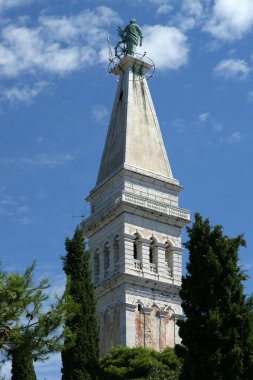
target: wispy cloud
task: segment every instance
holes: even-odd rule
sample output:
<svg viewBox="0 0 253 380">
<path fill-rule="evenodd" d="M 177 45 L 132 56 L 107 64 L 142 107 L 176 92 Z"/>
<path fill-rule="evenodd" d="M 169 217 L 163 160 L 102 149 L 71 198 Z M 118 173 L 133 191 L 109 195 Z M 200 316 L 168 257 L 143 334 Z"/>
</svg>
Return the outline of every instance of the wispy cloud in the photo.
<svg viewBox="0 0 253 380">
<path fill-rule="evenodd" d="M 226 79 L 243 79 L 247 77 L 251 69 L 249 66 L 246 61 L 239 59 L 234 59 L 230 58 L 232 59 L 225 59 L 221 61 L 215 66 L 214 70 L 215 74 L 216 74 L 225 78 Z"/>
<path fill-rule="evenodd" d="M 209 112 L 205 112 L 200 114 L 199 113 L 198 118 L 199 120 L 204 123 L 205 122 L 210 118 L 210 116 Z"/>
<path fill-rule="evenodd" d="M 204 27 L 205 31 L 209 32 L 218 39 L 231 41 L 242 38 L 246 33 L 250 32 L 253 26 L 253 4 L 252 0 L 242 0 L 238 1 L 232 0 L 215 0 L 215 1 L 211 17 Z"/>
<path fill-rule="evenodd" d="M 178 118 L 174 119 L 171 123 L 171 127 L 177 131 L 179 133 L 183 133 L 185 131 L 186 127 L 186 120 L 182 118 Z"/>
<path fill-rule="evenodd" d="M 11 8 L 23 6 L 28 5 L 37 0 L 0 0 L 0 12 Z"/>
<path fill-rule="evenodd" d="M 55 167 L 64 165 L 74 159 L 74 156 L 73 156 L 69 154 L 52 154 L 46 153 L 44 154 L 35 154 L 35 155 L 31 157 L 15 158 L 8 157 L 2 158 L 0 158 L 0 165 L 16 165 L 24 167 L 31 167 L 29 168 L 36 167 Z"/>
<path fill-rule="evenodd" d="M 253 91 L 250 91 L 248 94 L 247 103 L 249 104 L 253 104 Z"/>
<path fill-rule="evenodd" d="M 23 196 L 19 196 L 15 198 L 11 195 L 10 194 L 6 194 L 5 189 L 0 195 L 0 217 L 5 217 L 3 218 L 7 219 L 12 222 L 20 224 L 26 226 L 33 224 L 35 222 L 33 218 L 29 215 L 30 210 L 27 204 L 28 199 Z"/>
<path fill-rule="evenodd" d="M 4 24 L 1 31 L 0 56 L 0 76 L 13 77 L 26 73 L 35 74 L 39 71 L 63 75 L 85 67 L 100 61 L 100 51 L 103 47 L 106 40 L 106 30 L 109 26 L 120 22 L 121 20 L 117 12 L 108 7 L 101 6 L 92 10 L 86 10 L 75 16 L 65 17 L 41 16 L 38 21 L 37 26 L 29 27 L 26 21 L 14 23 Z"/>
<path fill-rule="evenodd" d="M 241 141 L 241 135 L 239 131 L 236 131 L 234 132 L 230 135 L 225 137 L 221 137 L 220 140 L 221 143 L 233 144 L 238 143 Z"/>
<path fill-rule="evenodd" d="M 162 3 L 164 4 L 159 5 L 156 12 L 159 15 L 169 14 L 173 9 L 173 6 L 172 5 L 167 3 Z"/>
<path fill-rule="evenodd" d="M 100 124 L 105 122 L 109 115 L 109 111 L 107 109 L 104 105 L 95 105 L 92 107 L 91 114 L 92 116 L 96 122 Z"/>
<path fill-rule="evenodd" d="M 31 103 L 33 99 L 39 95 L 40 93 L 45 92 L 52 86 L 49 82 L 43 81 L 41 81 L 31 85 L 18 84 L 12 87 L 0 89 L 0 101 L 6 101 L 10 103 L 15 103 L 19 102 L 29 104 L 27 103 Z"/>
</svg>

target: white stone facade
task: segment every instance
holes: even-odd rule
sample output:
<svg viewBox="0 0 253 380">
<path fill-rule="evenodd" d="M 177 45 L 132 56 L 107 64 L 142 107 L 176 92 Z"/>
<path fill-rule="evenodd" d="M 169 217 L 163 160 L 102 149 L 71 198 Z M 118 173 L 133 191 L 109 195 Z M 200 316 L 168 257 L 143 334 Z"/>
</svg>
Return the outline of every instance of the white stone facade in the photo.
<svg viewBox="0 0 253 380">
<path fill-rule="evenodd" d="M 136 346 L 151 347 L 158 350 L 163 350 L 167 345 L 172 346 L 179 341 L 176 322 L 181 314 L 180 300 L 178 293 L 181 284 L 182 266 L 181 228 L 189 222 L 189 212 L 178 208 L 178 193 L 182 189 L 173 182 L 166 182 L 123 170 L 110 181 L 93 192 L 89 198 L 92 210 L 92 216 L 81 224 L 85 234 L 89 239 L 89 246 L 92 253 L 91 264 L 94 282 L 96 286 L 98 320 L 100 327 L 100 350 L 101 356 L 105 355 L 113 345 L 121 344 L 132 347 Z M 170 214 L 166 211 L 170 209 L 175 210 Z"/>
<path fill-rule="evenodd" d="M 176 322 L 182 313 L 180 303 L 179 291 L 181 283 L 182 265 L 181 229 L 191 221 L 189 211 L 179 208 L 178 197 L 181 188 L 178 181 L 173 179 L 152 101 L 147 86 L 139 76 L 134 83 L 133 58 L 127 58 L 122 66 L 123 73 L 118 87 L 106 143 L 100 168 L 97 185 L 88 198 L 91 206 L 91 216 L 81 223 L 85 235 L 89 240 L 89 247 L 91 251 L 91 267 L 96 290 L 98 319 L 100 328 L 100 353 L 103 357 L 113 346 L 120 344 L 132 347 L 151 347 L 157 350 L 162 350 L 167 346 L 174 346 L 179 340 Z M 148 162 L 148 153 L 142 154 L 141 143 L 135 141 L 143 135 L 143 149 L 147 149 L 154 140 L 155 149 L 150 156 L 155 163 Z M 109 145 L 116 143 L 116 135 L 121 145 L 116 147 Z"/>
</svg>

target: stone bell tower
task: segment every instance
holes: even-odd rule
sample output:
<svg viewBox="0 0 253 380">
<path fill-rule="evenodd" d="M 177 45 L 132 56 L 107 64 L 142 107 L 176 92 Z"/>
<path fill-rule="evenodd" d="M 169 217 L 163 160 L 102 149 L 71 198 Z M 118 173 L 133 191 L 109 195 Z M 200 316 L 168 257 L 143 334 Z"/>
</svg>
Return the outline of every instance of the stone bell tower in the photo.
<svg viewBox="0 0 253 380">
<path fill-rule="evenodd" d="M 161 351 L 167 346 L 174 346 L 179 340 L 176 320 L 182 316 L 179 293 L 182 273 L 182 251 L 181 240 L 182 228 L 188 224 L 190 219 L 189 211 L 179 208 L 178 203 L 178 195 L 182 189 L 178 180 L 174 179 L 167 156 L 157 118 L 145 76 L 151 66 L 145 59 L 137 59 L 135 55 L 126 54 L 111 71 L 119 77 L 119 81 L 96 185 L 87 199 L 91 205 L 91 215 L 81 223 L 84 234 L 88 239 L 91 252 L 91 264 L 94 282 L 96 286 L 97 312 L 100 328 L 100 355 L 105 355 L 111 347 L 119 344 L 131 347 L 149 347 Z"/>
</svg>

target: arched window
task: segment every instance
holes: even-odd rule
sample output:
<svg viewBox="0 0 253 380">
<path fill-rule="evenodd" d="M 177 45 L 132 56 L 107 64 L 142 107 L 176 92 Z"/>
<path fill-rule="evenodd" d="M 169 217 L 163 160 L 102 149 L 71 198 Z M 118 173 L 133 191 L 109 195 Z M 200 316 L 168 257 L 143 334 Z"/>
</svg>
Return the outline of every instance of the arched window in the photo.
<svg viewBox="0 0 253 380">
<path fill-rule="evenodd" d="M 150 245 L 149 250 L 149 262 L 152 263 L 153 263 L 153 249 L 152 245 Z"/>
<path fill-rule="evenodd" d="M 135 235 L 136 236 L 134 241 L 133 248 L 134 267 L 137 270 L 141 270 L 142 268 L 142 248 L 140 240 L 139 242 L 140 236 L 137 232 Z"/>
<path fill-rule="evenodd" d="M 137 259 L 138 258 L 137 249 L 137 242 L 135 238 L 134 245 L 134 251 L 133 255 L 134 259 Z"/>
</svg>

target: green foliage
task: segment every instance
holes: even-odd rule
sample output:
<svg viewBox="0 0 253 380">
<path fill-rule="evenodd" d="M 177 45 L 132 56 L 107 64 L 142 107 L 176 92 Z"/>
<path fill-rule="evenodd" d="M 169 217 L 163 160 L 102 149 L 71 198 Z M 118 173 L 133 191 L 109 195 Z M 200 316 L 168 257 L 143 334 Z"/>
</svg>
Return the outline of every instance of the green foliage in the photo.
<svg viewBox="0 0 253 380">
<path fill-rule="evenodd" d="M 101 361 L 101 373 L 100 378 L 104 380 L 120 380 L 131 379 L 142 380 L 146 379 L 159 380 L 174 380 L 178 379 L 181 362 L 176 355 L 173 349 L 167 348 L 161 353 L 151 349 L 141 348 L 130 348 L 121 346 L 117 346 L 111 350 L 109 354 Z"/>
<path fill-rule="evenodd" d="M 64 309 L 64 305 L 61 299 L 57 299 L 54 304 L 49 305 L 49 295 L 47 291 L 50 285 L 47 279 L 42 279 L 38 285 L 34 284 L 33 279 L 33 272 L 36 264 L 33 264 L 25 270 L 24 275 L 10 273 L 8 274 L 2 272 L 0 278 L 0 341 L 1 355 L 3 362 L 12 358 L 12 380 L 21 380 L 23 379 L 32 380 L 36 378 L 33 366 L 33 360 L 45 361 L 50 353 L 61 350 L 62 333 L 58 331 L 63 321 Z"/>
<path fill-rule="evenodd" d="M 85 242 L 81 231 L 77 229 L 72 239 L 67 238 L 65 244 L 67 253 L 63 260 L 63 267 L 67 277 L 66 296 L 67 308 L 67 312 L 65 324 L 65 348 L 62 352 L 62 380 L 95 380 L 98 369 L 98 332 L 96 314 L 96 307 L 94 291 L 94 287 L 91 278 L 89 263 L 89 253 L 85 248 Z"/>
<path fill-rule="evenodd" d="M 33 364 L 33 358 L 31 354 L 29 349 L 25 346 L 25 338 L 23 344 L 20 348 L 19 346 L 17 350 L 13 350 L 12 355 L 12 380 L 16 379 L 21 380 L 36 380 L 36 376 Z"/>
<path fill-rule="evenodd" d="M 221 225 L 211 227 L 208 219 L 204 220 L 196 213 L 194 224 L 188 230 L 189 240 L 185 245 L 189 252 L 189 261 L 187 265 L 187 275 L 183 277 L 180 295 L 182 299 L 182 305 L 186 318 L 178 322 L 180 328 L 179 333 L 182 339 L 182 346 L 177 349 L 184 358 L 184 364 L 181 379 L 194 380 L 206 378 L 210 380 L 220 380 L 225 379 L 236 380 L 253 378 L 252 356 L 253 352 L 252 338 L 253 336 L 252 299 L 247 300 L 244 294 L 243 281 L 247 278 L 238 265 L 238 251 L 241 246 L 245 246 L 245 241 L 241 235 L 235 238 L 229 238 L 223 234 Z"/>
<path fill-rule="evenodd" d="M 1 350 L 9 340 L 10 335 L 13 330 L 16 326 L 17 321 L 18 321 L 32 300 L 33 296 L 33 291 L 31 288 L 32 273 L 35 265 L 34 263 L 32 266 L 28 267 L 23 275 L 16 273 L 11 273 L 9 274 L 0 270 L 0 348 Z M 47 283 L 44 283 L 45 288 L 47 287 Z"/>
</svg>

